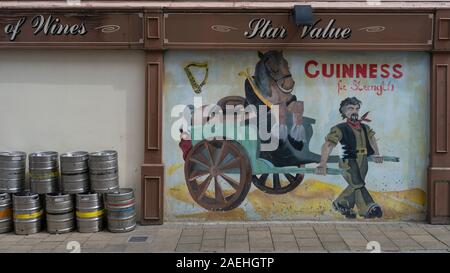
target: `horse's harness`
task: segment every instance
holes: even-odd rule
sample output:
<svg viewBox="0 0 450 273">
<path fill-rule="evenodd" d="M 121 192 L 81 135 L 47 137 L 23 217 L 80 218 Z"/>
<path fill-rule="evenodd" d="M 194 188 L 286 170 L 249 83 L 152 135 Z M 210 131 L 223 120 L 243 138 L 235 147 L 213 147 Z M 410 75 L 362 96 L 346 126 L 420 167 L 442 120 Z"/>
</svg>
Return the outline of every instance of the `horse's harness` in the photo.
<svg viewBox="0 0 450 273">
<path fill-rule="evenodd" d="M 292 76 L 291 72 L 285 75 L 283 75 L 277 76 L 279 75 L 274 75 L 271 68 L 267 65 L 267 63 L 269 59 L 266 59 L 264 62 L 264 66 L 267 72 L 268 70 L 269 72 L 269 77 L 276 82 L 278 86 L 280 81 L 285 79 L 287 78 L 291 78 Z"/>
<path fill-rule="evenodd" d="M 241 71 L 238 75 L 243 76 L 246 78 L 250 85 L 251 89 L 253 92 L 259 99 L 262 102 L 268 107 L 271 109 L 273 105 L 262 93 L 254 81 L 253 77 L 250 74 L 250 72 L 248 68 L 244 71 Z M 265 63 L 264 64 L 266 71 L 271 71 L 268 73 L 271 79 L 275 81 L 278 86 L 278 82 L 286 78 L 292 77 L 291 73 L 289 73 L 285 75 L 281 75 L 280 77 L 276 77 L 271 74 L 272 70 L 267 65 L 267 60 L 263 62 Z M 296 101 L 296 97 L 294 94 L 290 100 L 286 102 L 286 105 L 289 105 L 291 102 Z"/>
<path fill-rule="evenodd" d="M 246 70 L 239 72 L 239 74 L 237 75 L 245 77 L 249 83 L 251 87 L 251 89 L 254 93 L 267 107 L 272 108 L 273 104 L 266 98 L 263 96 L 261 91 L 258 87 L 254 81 L 252 76 L 250 74 L 249 68 L 246 69 Z"/>
</svg>

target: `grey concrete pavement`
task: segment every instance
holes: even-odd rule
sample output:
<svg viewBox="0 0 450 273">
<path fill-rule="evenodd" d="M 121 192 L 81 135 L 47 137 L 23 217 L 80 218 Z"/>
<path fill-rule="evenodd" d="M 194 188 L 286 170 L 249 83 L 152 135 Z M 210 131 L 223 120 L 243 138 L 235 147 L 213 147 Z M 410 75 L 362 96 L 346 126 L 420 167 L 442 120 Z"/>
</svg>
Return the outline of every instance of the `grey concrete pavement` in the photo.
<svg viewBox="0 0 450 273">
<path fill-rule="evenodd" d="M 77 251 L 89 253 L 104 252 L 130 252 L 134 253 L 145 252 L 279 252 L 368 252 L 367 247 L 368 242 L 375 241 L 379 243 L 382 252 L 450 252 L 450 226 L 437 226 L 420 223 L 403 222 L 399 223 L 361 222 L 328 222 L 246 222 L 244 223 L 168 223 L 158 226 L 138 226 L 134 231 L 127 233 L 112 233 L 105 231 L 90 234 L 74 232 L 66 234 L 53 235 L 43 232 L 31 235 L 0 234 L 0 252 L 27 253 L 45 253 L 52 252 L 56 253 Z"/>
</svg>

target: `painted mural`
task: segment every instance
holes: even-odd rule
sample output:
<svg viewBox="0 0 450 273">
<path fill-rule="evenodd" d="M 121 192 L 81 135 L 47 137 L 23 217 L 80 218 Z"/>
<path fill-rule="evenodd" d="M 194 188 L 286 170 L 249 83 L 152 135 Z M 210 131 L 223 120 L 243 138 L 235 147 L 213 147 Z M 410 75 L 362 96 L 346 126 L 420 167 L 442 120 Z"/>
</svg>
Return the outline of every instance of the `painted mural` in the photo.
<svg viewBox="0 0 450 273">
<path fill-rule="evenodd" d="M 329 53 L 271 50 L 267 51 L 168 51 L 165 56 L 165 77 L 163 90 L 164 118 L 163 141 L 163 158 L 166 167 L 165 194 L 165 217 L 169 220 L 210 220 L 215 221 L 329 219 L 384 220 L 422 220 L 425 216 L 425 200 L 428 135 L 428 74 L 429 56 L 424 53 L 365 52 Z"/>
</svg>

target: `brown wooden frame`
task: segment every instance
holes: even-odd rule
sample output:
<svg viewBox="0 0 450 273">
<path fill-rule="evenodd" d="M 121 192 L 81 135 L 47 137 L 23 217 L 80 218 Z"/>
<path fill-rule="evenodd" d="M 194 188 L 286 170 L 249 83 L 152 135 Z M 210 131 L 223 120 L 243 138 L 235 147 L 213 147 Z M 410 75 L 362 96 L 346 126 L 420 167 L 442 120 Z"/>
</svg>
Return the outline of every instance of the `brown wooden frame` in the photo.
<svg viewBox="0 0 450 273">
<path fill-rule="evenodd" d="M 446 68 L 450 63 L 450 41 L 444 37 L 437 37 L 436 33 L 440 33 L 439 30 L 435 31 L 431 28 L 429 37 L 433 37 L 433 43 L 429 42 L 423 45 L 399 44 L 394 47 L 389 45 L 378 46 L 376 45 L 364 45 L 356 44 L 345 47 L 341 46 L 337 50 L 384 50 L 407 51 L 411 50 L 422 51 L 426 51 L 431 53 L 430 85 L 430 129 L 429 133 L 430 141 L 430 158 L 427 181 L 428 189 L 427 208 L 427 218 L 430 223 L 450 223 L 450 156 L 447 149 L 441 151 L 436 145 L 442 141 L 448 142 L 450 134 L 446 133 L 443 137 L 439 138 L 442 128 L 438 129 L 437 116 L 447 112 L 450 107 L 450 100 L 435 100 L 436 96 L 441 97 L 448 92 L 450 85 L 443 87 L 437 85 L 438 79 L 438 68 L 445 64 Z M 171 46 L 161 38 L 158 42 L 152 40 L 153 46 L 146 44 L 146 48 L 159 51 L 169 49 L 185 49 L 198 48 L 203 49 L 214 48 L 226 48 L 220 46 L 198 43 L 194 45 L 187 44 Z M 440 11 L 436 12 L 432 11 L 435 23 L 432 25 L 450 23 L 446 18 L 450 16 L 450 11 Z M 234 44 L 227 48 L 240 49 L 261 49 L 261 44 L 253 45 L 249 44 L 245 45 Z M 336 50 L 334 45 L 327 45 L 325 44 L 320 46 L 320 50 Z M 284 46 L 283 49 L 290 48 L 296 48 L 316 50 L 319 48 L 311 46 L 289 47 Z M 162 23 L 158 22 L 161 33 L 165 33 L 164 25 L 164 21 L 159 17 Z M 450 83 L 450 71 L 446 69 L 445 78 Z M 448 132 L 450 117 L 445 122 L 445 132 Z M 281 45 L 270 45 L 266 48 L 279 48 Z M 422 10 L 413 12 L 422 12 L 429 13 L 431 12 Z"/>
</svg>

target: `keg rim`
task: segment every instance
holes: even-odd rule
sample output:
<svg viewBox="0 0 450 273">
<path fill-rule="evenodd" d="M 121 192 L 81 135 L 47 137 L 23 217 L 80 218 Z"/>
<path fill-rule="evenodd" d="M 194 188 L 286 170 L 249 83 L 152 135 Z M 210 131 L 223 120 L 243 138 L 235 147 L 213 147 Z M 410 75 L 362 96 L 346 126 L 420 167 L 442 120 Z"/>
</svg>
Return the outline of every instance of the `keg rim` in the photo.
<svg viewBox="0 0 450 273">
<path fill-rule="evenodd" d="M 131 188 L 119 188 L 118 191 L 115 192 L 107 193 L 107 196 L 116 197 L 120 196 L 124 194 L 134 193 L 133 192 L 135 191 Z"/>
<path fill-rule="evenodd" d="M 33 197 L 38 196 L 39 198 L 39 194 L 37 193 L 30 192 L 28 191 L 24 191 L 26 192 L 21 192 L 15 193 L 14 192 L 13 197 L 31 197 L 31 196 Z"/>
<path fill-rule="evenodd" d="M 118 154 L 116 150 L 101 150 L 103 151 L 98 151 L 89 153 L 89 156 L 91 157 L 95 157 L 112 156 L 117 156 L 117 154 Z"/>
<path fill-rule="evenodd" d="M 22 160 L 26 158 L 26 152 L 20 151 L 0 151 L 0 158 L 20 157 L 21 159 Z"/>
<path fill-rule="evenodd" d="M 87 192 L 85 193 L 77 193 L 76 195 L 77 197 L 81 197 L 94 196 L 94 195 L 100 197 L 101 197 L 101 194 L 96 192 Z"/>
<path fill-rule="evenodd" d="M 6 192 L 0 192 L 0 201 L 3 200 L 11 199 L 11 194 Z"/>
<path fill-rule="evenodd" d="M 77 158 L 84 157 L 89 155 L 89 152 L 85 151 L 72 151 L 70 152 L 66 152 L 60 155 L 61 158 Z"/>
<path fill-rule="evenodd" d="M 54 151 L 37 151 L 39 152 L 34 152 L 29 154 L 29 158 L 31 159 L 38 158 L 49 158 L 53 157 L 58 156 L 58 152 Z"/>
<path fill-rule="evenodd" d="M 50 197 L 70 197 L 70 194 L 60 193 L 46 193 L 46 198 L 47 196 Z"/>
</svg>

